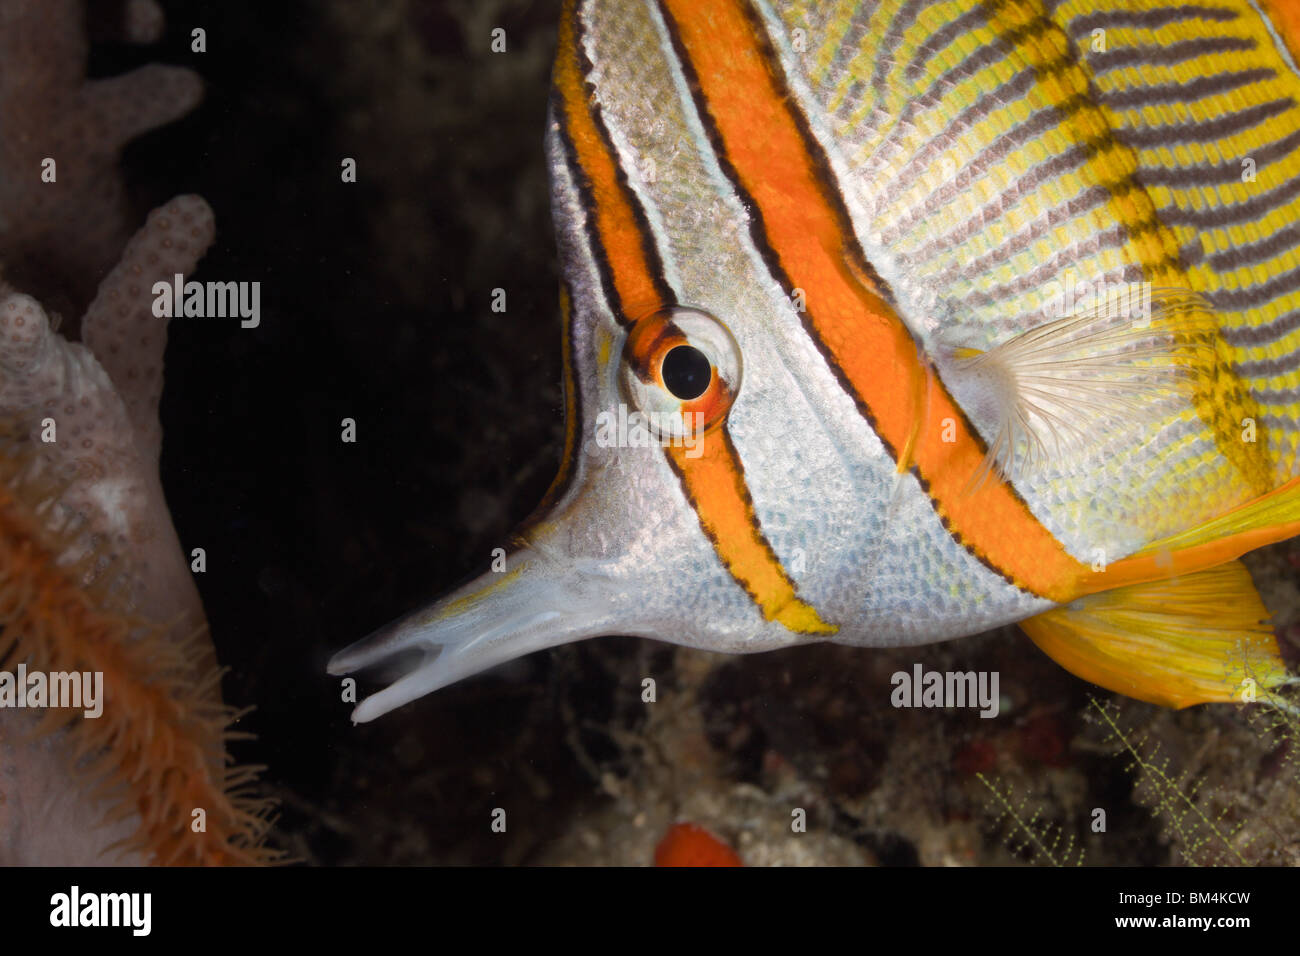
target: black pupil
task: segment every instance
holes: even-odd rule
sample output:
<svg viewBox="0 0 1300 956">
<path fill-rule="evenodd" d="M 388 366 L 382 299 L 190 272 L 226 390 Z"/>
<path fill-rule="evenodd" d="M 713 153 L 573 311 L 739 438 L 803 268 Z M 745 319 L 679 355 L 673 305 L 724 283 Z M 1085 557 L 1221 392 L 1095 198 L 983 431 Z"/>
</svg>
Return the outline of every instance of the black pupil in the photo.
<svg viewBox="0 0 1300 956">
<path fill-rule="evenodd" d="M 712 368 L 709 359 L 698 349 L 685 344 L 671 349 L 664 358 L 661 369 L 662 378 L 665 386 L 677 399 L 690 400 L 697 398 L 707 390 L 712 377 Z"/>
</svg>

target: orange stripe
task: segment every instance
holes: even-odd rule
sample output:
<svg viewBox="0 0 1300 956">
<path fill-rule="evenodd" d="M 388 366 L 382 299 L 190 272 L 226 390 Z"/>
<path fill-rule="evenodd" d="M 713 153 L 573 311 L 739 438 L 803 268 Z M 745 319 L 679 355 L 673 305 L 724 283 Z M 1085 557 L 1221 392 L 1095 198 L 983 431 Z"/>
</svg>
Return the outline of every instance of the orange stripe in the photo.
<svg viewBox="0 0 1300 956">
<path fill-rule="evenodd" d="M 1293 58 L 1300 60 L 1300 2 L 1296 0 L 1263 0 L 1262 5 L 1269 14 L 1277 31 L 1287 45 Z"/>
<path fill-rule="evenodd" d="M 739 0 L 702 4 L 694 0 L 661 0 L 689 77 L 702 103 L 702 121 L 713 124 L 720 160 L 755 208 L 755 241 L 770 248 L 769 263 L 789 293 L 796 287 L 806 292 L 805 326 L 896 461 L 911 444 L 912 465 L 949 532 L 978 558 L 1019 587 L 1056 601 L 1070 600 L 1077 592 L 1076 582 L 1090 573 L 1044 528 L 1010 486 L 992 476 L 981 484 L 972 482 L 984 461 L 986 450 L 890 305 L 855 276 L 870 274 L 870 266 L 861 259 L 846 212 L 811 150 L 816 147 L 793 111 L 762 29 Z M 955 442 L 943 442 L 943 429 L 950 418 Z"/>
<path fill-rule="evenodd" d="M 576 2 L 567 0 L 561 19 L 554 83 L 561 96 L 562 123 L 586 183 L 597 237 L 598 253 L 605 257 L 614 288 L 616 318 L 623 323 L 672 303 L 665 301 L 664 288 L 656 278 L 659 269 L 651 260 L 644 237 L 645 224 L 638 215 L 639 208 L 599 121 L 582 67 L 585 56 L 578 46 Z"/>
<path fill-rule="evenodd" d="M 794 584 L 760 530 L 737 453 L 724 427 L 705 433 L 699 457 L 690 458 L 685 447 L 670 446 L 665 449 L 669 461 L 680 478 L 688 497 L 695 507 L 703 529 L 731 574 L 746 590 L 768 620 L 777 620 L 796 633 L 833 634 L 838 628 L 822 621 L 815 609 L 797 598 Z"/>
<path fill-rule="evenodd" d="M 627 183 L 584 78 L 585 56 L 579 47 L 576 2 L 568 0 L 562 15 L 554 82 L 561 95 L 562 124 L 577 163 L 595 226 L 593 255 L 604 258 L 616 318 L 636 332 L 636 320 L 649 317 L 671 302 L 672 294 L 662 279 L 649 227 Z M 795 587 L 760 529 L 738 457 L 723 425 L 705 433 L 703 454 L 689 458 L 684 447 L 666 446 L 667 458 L 682 483 L 683 490 L 724 566 L 755 601 L 767 620 L 777 620 L 795 633 L 832 634 L 837 628 L 822 621 L 813 607 L 798 599 Z"/>
</svg>

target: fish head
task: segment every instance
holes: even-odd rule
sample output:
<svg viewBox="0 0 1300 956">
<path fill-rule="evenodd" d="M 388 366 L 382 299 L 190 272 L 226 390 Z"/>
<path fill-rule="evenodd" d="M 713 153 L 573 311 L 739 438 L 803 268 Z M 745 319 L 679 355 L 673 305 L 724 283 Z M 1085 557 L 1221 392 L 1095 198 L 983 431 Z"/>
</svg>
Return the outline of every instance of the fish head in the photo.
<svg viewBox="0 0 1300 956">
<path fill-rule="evenodd" d="M 927 362 L 838 212 L 828 212 L 819 170 L 791 172 L 787 157 L 722 148 L 709 110 L 743 113 L 747 104 L 701 105 L 666 5 L 632 3 L 569 3 L 561 25 L 546 141 L 562 281 L 567 436 L 561 473 L 539 510 L 480 578 L 335 655 L 328 668 L 334 675 L 397 662 L 397 681 L 359 704 L 353 718 L 362 722 L 464 677 L 536 650 L 603 634 L 638 635 L 720 652 L 764 651 L 824 639 L 863 644 L 917 643 L 976 630 L 989 615 L 1024 616 L 1023 597 L 957 544 L 906 462 L 930 382 Z M 798 285 L 781 262 L 801 256 L 814 283 Z M 856 386 L 867 379 L 878 396 L 870 409 Z M 811 328 L 811 311 L 845 324 Z M 708 36 L 689 39 L 700 50 L 716 49 Z"/>
<path fill-rule="evenodd" d="M 648 215 L 665 227 L 655 206 L 674 188 L 692 189 L 693 168 L 665 164 L 654 195 L 633 190 L 614 142 L 625 135 L 618 116 L 592 105 L 590 63 L 575 48 L 576 12 L 568 10 L 563 30 L 547 134 L 555 218 L 563 271 L 566 441 L 560 473 L 542 504 L 479 578 L 338 653 L 328 666 L 337 675 L 377 666 L 400 676 L 392 685 L 361 702 L 353 718 L 363 722 L 452 682 L 533 651 L 603 634 L 639 635 L 724 652 L 769 650 L 835 631 L 797 596 L 789 565 L 799 566 L 798 532 L 781 541 L 759 526 L 750 479 L 762 474 L 770 508 L 802 495 L 804 517 L 816 515 L 819 489 L 803 465 L 782 452 L 819 423 L 804 403 L 796 416 L 779 415 L 784 393 L 796 381 L 769 335 L 774 296 L 782 318 L 791 310 L 780 288 L 735 290 L 725 265 L 685 288 L 679 268 L 658 258 Z M 701 193 L 701 205 L 690 211 L 690 241 L 724 249 L 746 234 L 746 213 Z M 649 82 L 619 95 L 636 97 L 643 120 L 663 92 Z M 742 452 L 732 419 L 739 409 L 748 432 Z M 763 424 L 777 415 L 779 427 Z"/>
<path fill-rule="evenodd" d="M 789 573 L 758 526 L 728 419 L 744 392 L 744 353 L 726 323 L 705 309 L 673 303 L 654 304 L 630 321 L 611 312 L 603 296 L 570 296 L 565 285 L 566 439 L 561 471 L 537 510 L 496 553 L 490 569 L 447 596 L 393 623 L 335 656 L 328 667 L 337 675 L 375 667 L 398 676 L 394 683 L 358 704 L 353 720 L 363 722 L 465 677 L 537 650 L 600 635 L 637 635 L 710 650 L 737 652 L 770 650 L 834 632 L 795 592 Z"/>
</svg>

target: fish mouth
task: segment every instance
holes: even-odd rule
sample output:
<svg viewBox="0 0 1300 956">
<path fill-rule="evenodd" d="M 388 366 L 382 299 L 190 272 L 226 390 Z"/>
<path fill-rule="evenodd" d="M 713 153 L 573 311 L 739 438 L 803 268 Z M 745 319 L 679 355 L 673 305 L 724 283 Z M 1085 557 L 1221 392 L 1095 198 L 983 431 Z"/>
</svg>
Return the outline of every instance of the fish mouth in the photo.
<svg viewBox="0 0 1300 956">
<path fill-rule="evenodd" d="M 352 714 L 353 723 L 366 723 L 413 700 L 475 674 L 533 652 L 604 633 L 613 616 L 602 575 L 584 575 L 527 546 L 507 555 L 505 570 L 487 572 L 451 594 L 380 629 L 335 654 L 327 664 L 327 672 L 336 677 L 379 668 L 394 680 L 385 688 L 359 702 Z"/>
</svg>

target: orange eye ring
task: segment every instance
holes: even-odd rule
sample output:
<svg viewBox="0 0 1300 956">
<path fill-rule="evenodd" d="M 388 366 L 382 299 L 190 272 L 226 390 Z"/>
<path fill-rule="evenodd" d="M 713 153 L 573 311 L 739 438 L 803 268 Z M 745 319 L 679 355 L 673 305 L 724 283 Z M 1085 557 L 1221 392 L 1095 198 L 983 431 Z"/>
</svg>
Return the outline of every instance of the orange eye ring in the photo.
<svg viewBox="0 0 1300 956">
<path fill-rule="evenodd" d="M 680 416 L 676 427 L 668 427 L 669 434 L 678 434 L 680 429 L 700 425 L 706 430 L 723 423 L 739 390 L 742 368 L 740 348 L 725 325 L 711 314 L 693 307 L 673 306 L 653 312 L 632 324 L 623 349 L 623 385 L 636 408 L 656 420 Z"/>
</svg>

